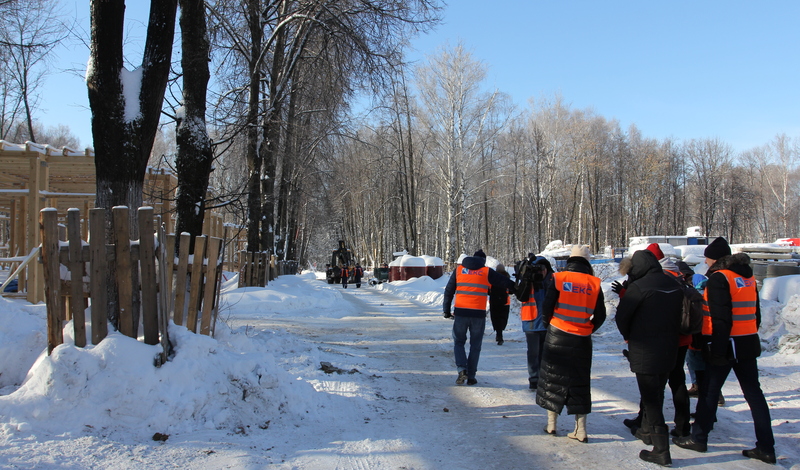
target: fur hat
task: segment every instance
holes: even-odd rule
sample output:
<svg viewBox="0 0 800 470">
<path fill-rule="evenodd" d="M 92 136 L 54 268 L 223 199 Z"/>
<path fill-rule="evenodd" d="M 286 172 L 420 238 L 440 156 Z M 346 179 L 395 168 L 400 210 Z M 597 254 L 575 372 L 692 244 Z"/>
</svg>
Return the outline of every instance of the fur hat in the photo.
<svg viewBox="0 0 800 470">
<path fill-rule="evenodd" d="M 502 263 L 498 263 L 498 264 L 495 270 L 498 272 L 502 273 L 506 273 L 506 271 L 505 267 Z"/>
<path fill-rule="evenodd" d="M 476 251 L 473 256 L 475 257 L 479 257 L 485 259 L 487 258 L 487 256 L 482 249 L 480 249 Z"/>
<path fill-rule="evenodd" d="M 582 257 L 588 260 L 592 259 L 591 258 L 591 254 L 587 245 L 573 245 L 571 252 L 571 257 Z"/>
<path fill-rule="evenodd" d="M 722 237 L 718 237 L 711 242 L 704 250 L 704 257 L 714 260 L 718 260 L 727 255 L 731 255 L 731 249 L 726 239 Z"/>
<path fill-rule="evenodd" d="M 628 257 L 624 257 L 620 262 L 618 268 L 619 273 L 622 275 L 626 275 L 631 271 L 632 267 L 632 258 Z"/>
<path fill-rule="evenodd" d="M 650 243 L 646 248 L 646 249 L 654 254 L 657 260 L 662 260 L 665 256 L 660 248 L 660 247 L 658 243 Z"/>
</svg>

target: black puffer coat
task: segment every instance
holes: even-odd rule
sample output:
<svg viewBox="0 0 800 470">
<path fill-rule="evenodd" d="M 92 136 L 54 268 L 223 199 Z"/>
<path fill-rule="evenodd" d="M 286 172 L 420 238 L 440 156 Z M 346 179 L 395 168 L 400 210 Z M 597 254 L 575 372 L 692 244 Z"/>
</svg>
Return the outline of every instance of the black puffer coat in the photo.
<svg viewBox="0 0 800 470">
<path fill-rule="evenodd" d="M 710 348 L 705 351 L 707 355 L 706 361 L 719 365 L 731 362 L 725 358 L 733 357 L 733 349 L 730 344 L 730 332 L 732 324 L 732 309 L 730 289 L 727 278 L 721 273 L 716 272 L 724 269 L 732 271 L 741 276 L 747 278 L 754 276 L 749 257 L 745 252 L 721 257 L 707 272 L 708 282 L 706 286 L 710 315 L 712 319 L 713 336 L 703 336 L 703 344 L 710 344 Z M 758 334 L 734 337 L 736 360 L 743 361 L 754 359 L 761 355 L 761 346 Z M 756 322 L 759 329 L 761 322 L 760 302 L 757 295 L 756 310 Z"/>
<path fill-rule="evenodd" d="M 633 253 L 631 270 L 628 274 L 628 285 L 625 295 L 619 302 L 615 319 L 618 328 L 623 337 L 628 343 L 630 367 L 632 372 L 643 374 L 666 374 L 674 368 L 678 348 L 683 299 L 683 295 L 675 279 L 664 273 L 661 265 L 652 253 L 646 250 L 641 250 Z"/>
<path fill-rule="evenodd" d="M 536 403 L 543 408 L 560 414 L 565 405 L 569 414 L 587 414 L 591 412 L 591 388 L 590 379 L 592 360 L 592 343 L 591 336 L 581 336 L 567 333 L 549 325 L 545 339 L 540 370 L 536 399 Z M 554 282 L 548 289 L 541 313 L 547 323 L 552 317 L 560 292 Z M 565 270 L 585 273 L 593 275 L 591 264 L 583 257 L 570 257 Z M 600 291 L 592 320 L 595 332 L 604 322 L 606 317 L 604 297 Z"/>
</svg>

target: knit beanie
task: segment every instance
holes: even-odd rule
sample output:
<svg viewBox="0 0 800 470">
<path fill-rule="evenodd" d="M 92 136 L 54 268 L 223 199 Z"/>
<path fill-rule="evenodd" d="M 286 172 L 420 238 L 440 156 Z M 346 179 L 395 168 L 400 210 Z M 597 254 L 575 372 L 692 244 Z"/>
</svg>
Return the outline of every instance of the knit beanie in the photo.
<svg viewBox="0 0 800 470">
<path fill-rule="evenodd" d="M 570 256 L 575 257 L 582 257 L 588 260 L 592 258 L 588 246 L 584 245 L 573 245 Z"/>
<path fill-rule="evenodd" d="M 718 260 L 727 255 L 731 255 L 731 249 L 726 239 L 722 237 L 718 237 L 711 242 L 704 250 L 704 257 L 714 260 Z"/>
<path fill-rule="evenodd" d="M 479 250 L 475 252 L 473 256 L 475 257 L 479 257 L 485 259 L 487 258 L 487 255 L 482 251 L 484 250 L 480 249 Z"/>
<path fill-rule="evenodd" d="M 661 260 L 665 257 L 658 243 L 650 243 L 645 249 L 651 252 L 656 256 L 657 260 Z"/>
</svg>

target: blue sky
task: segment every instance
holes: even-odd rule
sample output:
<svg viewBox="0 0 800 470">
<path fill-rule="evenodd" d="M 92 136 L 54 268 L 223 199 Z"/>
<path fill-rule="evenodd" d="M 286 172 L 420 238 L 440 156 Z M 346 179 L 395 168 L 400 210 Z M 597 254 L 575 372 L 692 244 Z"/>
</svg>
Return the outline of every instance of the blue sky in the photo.
<svg viewBox="0 0 800 470">
<path fill-rule="evenodd" d="M 718 137 L 739 152 L 766 143 L 781 132 L 800 139 L 800 3 L 794 0 L 728 1 L 711 0 L 627 1 L 452 0 L 444 12 L 444 23 L 431 33 L 415 40 L 412 57 L 421 58 L 448 44 L 460 42 L 488 67 L 486 86 L 509 94 L 519 106 L 526 106 L 530 98 L 551 97 L 558 93 L 575 109 L 591 108 L 599 115 L 619 121 L 623 129 L 634 123 L 645 137 L 685 139 Z M 68 124 L 84 145 L 92 145 L 85 86 L 79 78 L 64 73 L 50 76 L 42 105 L 49 112 L 40 119 L 47 125 Z M 146 19 L 148 1 L 128 1 L 128 14 Z M 89 1 L 63 0 L 68 9 L 87 19 Z M 58 62 L 62 66 L 84 62 L 88 52 L 79 48 L 79 52 Z"/>
</svg>

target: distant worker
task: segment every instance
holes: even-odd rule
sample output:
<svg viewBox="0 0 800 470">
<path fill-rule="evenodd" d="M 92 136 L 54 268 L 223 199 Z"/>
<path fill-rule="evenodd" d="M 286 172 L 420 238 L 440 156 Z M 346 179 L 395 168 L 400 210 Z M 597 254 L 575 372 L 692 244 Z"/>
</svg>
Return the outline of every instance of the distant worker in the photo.
<svg viewBox="0 0 800 470">
<path fill-rule="evenodd" d="M 491 287 L 489 294 L 490 319 L 496 334 L 496 341 L 498 345 L 504 344 L 503 331 L 507 326 L 510 308 L 510 299 L 508 287 L 499 288 Z M 510 275 L 506 270 L 504 264 L 497 264 L 496 272 L 510 279 Z"/>
<path fill-rule="evenodd" d="M 361 288 L 361 282 L 363 275 L 363 269 L 358 262 L 357 264 L 356 262 L 356 267 L 355 265 L 353 276 L 354 274 L 354 281 L 357 288 Z"/>
<path fill-rule="evenodd" d="M 348 282 L 348 278 L 350 274 L 350 269 L 347 265 L 343 265 L 342 269 L 341 270 L 341 281 L 343 288 L 347 289 Z"/>
<path fill-rule="evenodd" d="M 464 258 L 461 264 L 456 266 L 445 288 L 443 302 L 443 318 L 454 318 L 452 333 L 454 344 L 454 356 L 458 373 L 456 385 L 473 385 L 477 383 L 476 374 L 485 330 L 487 297 L 491 288 L 514 290 L 514 282 L 485 265 L 487 255 L 479 249 L 473 256 Z M 470 345 L 468 357 L 465 348 L 468 332 Z M 454 300 L 455 305 L 451 316 L 451 306 Z"/>
</svg>

